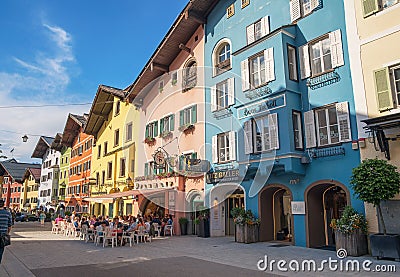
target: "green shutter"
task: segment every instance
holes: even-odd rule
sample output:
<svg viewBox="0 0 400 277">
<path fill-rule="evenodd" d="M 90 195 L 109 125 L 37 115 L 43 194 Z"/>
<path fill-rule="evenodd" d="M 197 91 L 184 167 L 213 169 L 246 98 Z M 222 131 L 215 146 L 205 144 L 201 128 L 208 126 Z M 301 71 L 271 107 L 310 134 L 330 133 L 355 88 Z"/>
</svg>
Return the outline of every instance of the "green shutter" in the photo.
<svg viewBox="0 0 400 277">
<path fill-rule="evenodd" d="M 164 118 L 160 120 L 160 133 L 161 135 L 164 131 Z"/>
<path fill-rule="evenodd" d="M 191 119 L 191 123 L 194 124 L 197 122 L 197 105 L 194 105 L 191 110 L 191 114 L 192 112 L 191 117 L 192 117 Z"/>
<path fill-rule="evenodd" d="M 379 111 L 383 111 L 388 110 L 393 108 L 393 101 L 390 83 L 389 74 L 389 70 L 387 67 L 374 71 L 375 87 L 377 96 L 378 106 Z"/>
<path fill-rule="evenodd" d="M 158 121 L 155 121 L 154 124 L 154 137 L 157 137 L 158 135 Z"/>
<path fill-rule="evenodd" d="M 148 171 L 149 173 L 148 168 L 149 164 L 147 163 L 145 163 L 144 176 L 148 176 Z"/>
<path fill-rule="evenodd" d="M 184 162 L 185 160 L 183 155 L 180 155 L 179 158 L 179 170 L 184 170 L 185 166 L 184 168 Z"/>
<path fill-rule="evenodd" d="M 191 154 L 191 159 L 197 159 L 197 152 L 195 152 Z"/>
<path fill-rule="evenodd" d="M 182 109 L 180 112 L 180 125 L 178 126 L 183 126 L 184 124 L 184 112 Z"/>
<path fill-rule="evenodd" d="M 171 114 L 170 125 L 170 131 L 174 131 L 174 127 L 175 119 L 174 113 L 172 116 Z"/>
<path fill-rule="evenodd" d="M 149 125 L 146 125 L 145 136 L 146 139 L 149 135 Z"/>
<path fill-rule="evenodd" d="M 379 11 L 379 5 L 378 0 L 361 0 L 362 2 L 363 12 L 364 18 L 369 16 Z"/>
</svg>

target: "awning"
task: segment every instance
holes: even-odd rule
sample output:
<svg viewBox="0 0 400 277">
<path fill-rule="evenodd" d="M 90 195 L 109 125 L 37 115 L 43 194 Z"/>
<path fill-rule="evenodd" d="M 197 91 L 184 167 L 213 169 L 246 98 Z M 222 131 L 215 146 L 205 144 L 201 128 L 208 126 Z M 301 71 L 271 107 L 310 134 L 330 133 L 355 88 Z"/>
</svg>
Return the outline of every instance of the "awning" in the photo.
<svg viewBox="0 0 400 277">
<path fill-rule="evenodd" d="M 363 129 L 368 129 L 372 131 L 379 129 L 387 129 L 396 128 L 400 127 L 400 113 L 395 113 L 397 114 L 393 114 L 362 120 L 366 125 Z"/>
<path fill-rule="evenodd" d="M 83 199 L 86 201 L 100 203 L 112 203 L 114 199 L 130 196 L 137 195 L 151 195 L 157 193 L 173 190 L 175 189 L 173 188 L 161 188 L 159 189 L 151 189 L 135 190 L 131 190 L 123 192 L 112 193 L 103 195 L 96 197 L 89 197 Z"/>
</svg>

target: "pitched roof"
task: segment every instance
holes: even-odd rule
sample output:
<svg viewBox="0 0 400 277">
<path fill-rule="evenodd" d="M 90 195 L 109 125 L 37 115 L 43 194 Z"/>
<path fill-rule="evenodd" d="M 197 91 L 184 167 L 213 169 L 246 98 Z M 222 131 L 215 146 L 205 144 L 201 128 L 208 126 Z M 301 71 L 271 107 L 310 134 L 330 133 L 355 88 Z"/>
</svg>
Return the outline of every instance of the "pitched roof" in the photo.
<svg viewBox="0 0 400 277">
<path fill-rule="evenodd" d="M 28 167 L 27 169 L 26 167 L 25 173 L 22 180 L 23 181 L 29 177 L 31 175 L 33 176 L 36 182 L 40 182 L 41 174 L 41 168 L 36 168 Z"/>
<path fill-rule="evenodd" d="M 47 149 L 51 148 L 51 145 L 55 138 L 51 137 L 41 136 L 39 139 L 37 144 L 31 157 L 34 158 L 43 158 L 44 154 L 46 153 Z"/>
<path fill-rule="evenodd" d="M 4 162 L 0 162 L 0 175 L 5 175 L 5 174 L 9 175 L 16 181 L 22 181 L 23 178 L 25 174 L 26 169 L 29 168 L 37 169 L 41 170 L 41 164 L 24 163 L 20 163 L 15 161 L 2 161 Z M 40 177 L 40 172 L 39 174 L 39 179 Z"/>
<path fill-rule="evenodd" d="M 100 129 L 102 125 L 107 119 L 109 114 L 113 110 L 114 97 L 118 97 L 119 99 L 124 100 L 126 92 L 123 90 L 103 85 L 99 85 L 96 95 L 92 104 L 90 112 L 88 116 L 87 123 L 84 129 L 85 134 L 93 135 L 96 139 L 97 134 Z"/>
<path fill-rule="evenodd" d="M 72 147 L 72 144 L 75 139 L 79 134 L 81 130 L 81 128 L 85 128 L 87 121 L 87 114 L 81 115 L 77 115 L 69 113 L 64 129 L 62 136 L 62 139 L 61 143 L 69 147 Z"/>
</svg>

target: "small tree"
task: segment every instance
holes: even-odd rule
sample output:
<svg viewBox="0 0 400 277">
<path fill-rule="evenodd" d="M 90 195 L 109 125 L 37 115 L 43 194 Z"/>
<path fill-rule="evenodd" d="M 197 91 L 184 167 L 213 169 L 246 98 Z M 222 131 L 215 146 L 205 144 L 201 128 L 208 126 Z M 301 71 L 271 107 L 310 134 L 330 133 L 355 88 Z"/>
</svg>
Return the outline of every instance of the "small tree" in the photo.
<svg viewBox="0 0 400 277">
<path fill-rule="evenodd" d="M 396 172 L 397 168 L 386 161 L 378 159 L 366 159 L 357 167 L 353 169 L 353 173 L 350 181 L 357 196 L 361 200 L 365 202 L 370 203 L 377 207 L 378 211 L 384 234 L 386 235 L 386 229 L 381 208 L 381 201 L 385 201 L 394 197 L 400 190 L 400 173 Z"/>
</svg>

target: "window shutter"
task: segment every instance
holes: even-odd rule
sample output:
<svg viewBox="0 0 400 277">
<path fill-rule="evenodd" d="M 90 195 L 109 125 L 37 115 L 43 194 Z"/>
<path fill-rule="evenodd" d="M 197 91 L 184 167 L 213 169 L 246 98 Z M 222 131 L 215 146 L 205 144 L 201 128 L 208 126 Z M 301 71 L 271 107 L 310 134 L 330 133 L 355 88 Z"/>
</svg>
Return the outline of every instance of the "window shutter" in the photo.
<svg viewBox="0 0 400 277">
<path fill-rule="evenodd" d="M 339 29 L 335 31 L 330 33 L 329 32 L 330 42 L 331 58 L 332 64 L 332 68 L 334 68 L 345 65 L 344 64 L 344 62 L 343 49 L 341 35 L 341 30 Z"/>
<path fill-rule="evenodd" d="M 216 99 L 217 98 L 216 85 L 215 85 L 211 87 L 211 110 L 212 112 L 217 110 L 217 106 Z"/>
<path fill-rule="evenodd" d="M 270 33 L 269 18 L 269 16 L 266 16 L 261 19 L 261 32 L 262 36 L 264 36 Z"/>
<path fill-rule="evenodd" d="M 191 109 L 191 124 L 195 124 L 197 121 L 197 105 L 194 105 Z"/>
<path fill-rule="evenodd" d="M 230 159 L 228 160 L 236 160 L 236 132 L 234 131 L 230 131 L 229 134 L 229 153 Z"/>
<path fill-rule="evenodd" d="M 149 125 L 146 125 L 145 133 L 145 137 L 146 139 L 149 135 Z M 101 145 L 98 146 L 99 152 L 100 154 L 101 151 Z"/>
<path fill-rule="evenodd" d="M 342 142 L 346 142 L 351 141 L 351 131 L 350 124 L 349 111 L 348 102 L 341 102 L 336 104 L 337 119 L 339 126 L 339 140 Z"/>
<path fill-rule="evenodd" d="M 218 163 L 218 138 L 217 136 L 213 136 L 212 139 L 212 162 L 214 163 Z"/>
<path fill-rule="evenodd" d="M 173 131 L 174 131 L 175 119 L 175 114 L 172 114 L 170 120 L 170 130 Z"/>
<path fill-rule="evenodd" d="M 290 10 L 291 22 L 293 22 L 300 18 L 301 17 L 301 13 L 300 0 L 290 0 Z"/>
<path fill-rule="evenodd" d="M 232 78 L 228 79 L 228 106 L 231 106 L 235 104 L 235 89 L 234 82 L 235 78 Z"/>
<path fill-rule="evenodd" d="M 158 135 L 158 121 L 155 121 L 154 124 L 154 137 L 157 137 Z"/>
<path fill-rule="evenodd" d="M 148 176 L 149 170 L 148 169 L 148 165 L 150 164 L 146 163 L 145 162 L 144 172 L 144 176 Z"/>
<path fill-rule="evenodd" d="M 378 0 L 361 0 L 362 2 L 364 18 L 375 13 L 379 11 L 379 4 Z"/>
<path fill-rule="evenodd" d="M 164 119 L 163 117 L 160 121 L 160 133 L 161 135 L 164 131 Z"/>
<path fill-rule="evenodd" d="M 301 79 L 303 79 L 307 78 L 311 76 L 311 72 L 309 54 L 309 49 L 308 44 L 306 44 L 304 45 L 299 47 L 300 63 L 301 75 Z"/>
<path fill-rule="evenodd" d="M 183 126 L 184 124 L 184 111 L 182 110 L 178 113 L 180 113 L 180 121 L 179 126 Z"/>
<path fill-rule="evenodd" d="M 241 71 L 242 87 L 242 91 L 245 91 L 250 89 L 249 78 L 249 68 L 248 59 L 247 59 L 241 62 Z"/>
<path fill-rule="evenodd" d="M 393 108 L 393 101 L 390 82 L 389 75 L 389 70 L 387 67 L 375 71 L 373 72 L 374 74 L 375 86 L 379 111 L 383 111 L 388 110 Z"/>
<path fill-rule="evenodd" d="M 306 148 L 309 148 L 316 147 L 316 141 L 315 128 L 314 115 L 314 111 L 311 110 L 304 113 L 304 124 L 305 128 L 306 144 Z"/>
<path fill-rule="evenodd" d="M 312 11 L 316 9 L 320 4 L 320 0 L 311 0 L 311 9 Z"/>
<path fill-rule="evenodd" d="M 247 38 L 247 44 L 250 44 L 255 41 L 254 24 L 250 24 L 252 25 L 247 26 L 246 30 Z"/>
<path fill-rule="evenodd" d="M 273 53 L 273 49 L 272 47 L 265 50 L 264 51 L 265 68 L 266 80 L 268 82 L 275 80 L 274 67 L 274 60 Z"/>
<path fill-rule="evenodd" d="M 244 136 L 245 154 L 249 154 L 253 153 L 253 139 L 252 120 L 249 120 L 244 122 Z"/>
<path fill-rule="evenodd" d="M 276 113 L 272 114 L 269 114 L 268 117 L 269 131 L 270 145 L 270 149 L 279 149 L 279 142 L 278 123 L 278 114 Z"/>
</svg>

